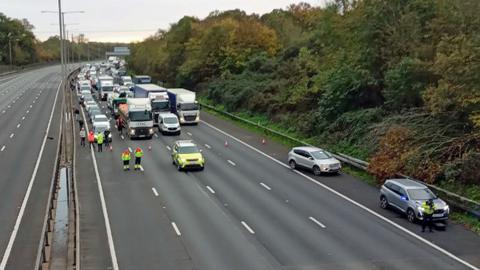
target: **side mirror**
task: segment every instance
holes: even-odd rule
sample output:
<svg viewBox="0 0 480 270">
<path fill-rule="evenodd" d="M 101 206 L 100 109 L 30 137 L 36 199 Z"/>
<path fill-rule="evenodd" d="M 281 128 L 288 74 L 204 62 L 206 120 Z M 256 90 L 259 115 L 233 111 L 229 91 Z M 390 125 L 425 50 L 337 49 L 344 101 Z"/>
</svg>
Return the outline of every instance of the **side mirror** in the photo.
<svg viewBox="0 0 480 270">
<path fill-rule="evenodd" d="M 403 195 L 402 194 L 401 199 L 404 201 L 408 201 L 409 200 L 408 197 L 407 197 Z"/>
<path fill-rule="evenodd" d="M 314 158 L 312 157 L 307 158 L 310 160 L 314 160 Z"/>
</svg>

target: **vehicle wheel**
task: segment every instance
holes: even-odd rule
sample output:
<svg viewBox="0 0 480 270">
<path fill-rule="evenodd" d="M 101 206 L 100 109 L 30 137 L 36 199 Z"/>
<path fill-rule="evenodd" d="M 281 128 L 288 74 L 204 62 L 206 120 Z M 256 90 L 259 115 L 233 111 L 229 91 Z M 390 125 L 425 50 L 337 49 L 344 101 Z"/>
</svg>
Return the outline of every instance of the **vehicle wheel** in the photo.
<svg viewBox="0 0 480 270">
<path fill-rule="evenodd" d="M 415 212 L 411 209 L 409 208 L 407 211 L 407 219 L 410 223 L 414 223 L 416 220 Z"/>
<path fill-rule="evenodd" d="M 177 170 L 180 171 L 182 170 L 181 165 L 178 164 L 177 166 Z"/>
<path fill-rule="evenodd" d="M 290 168 L 292 169 L 296 169 L 297 166 L 295 161 L 294 160 L 290 160 L 289 163 Z"/>
<path fill-rule="evenodd" d="M 385 196 L 381 196 L 380 201 L 380 203 L 379 204 L 382 209 L 387 209 L 389 205 L 388 202 L 387 198 Z"/>
<path fill-rule="evenodd" d="M 317 176 L 321 175 L 321 171 L 319 167 L 318 166 L 314 166 L 313 168 L 313 172 L 315 176 Z"/>
</svg>

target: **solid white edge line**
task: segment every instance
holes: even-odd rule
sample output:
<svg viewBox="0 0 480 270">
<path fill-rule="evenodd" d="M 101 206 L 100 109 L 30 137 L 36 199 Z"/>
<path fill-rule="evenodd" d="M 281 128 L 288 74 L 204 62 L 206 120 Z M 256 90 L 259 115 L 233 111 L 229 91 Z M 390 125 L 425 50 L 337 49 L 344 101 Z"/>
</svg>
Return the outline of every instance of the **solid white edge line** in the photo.
<svg viewBox="0 0 480 270">
<path fill-rule="evenodd" d="M 229 164 L 230 163 L 232 166 L 236 166 L 236 165 L 233 161 L 229 160 L 227 160 Z"/>
<path fill-rule="evenodd" d="M 254 230 L 245 222 L 243 221 L 241 221 L 241 223 L 251 234 L 255 234 Z"/>
<path fill-rule="evenodd" d="M 152 192 L 153 190 L 154 195 L 158 197 L 159 195 L 157 191 L 153 186 L 152 188 Z"/>
<path fill-rule="evenodd" d="M 206 188 L 213 194 L 215 194 L 215 192 L 211 187 L 207 185 Z"/>
<path fill-rule="evenodd" d="M 327 190 L 349 202 L 387 223 L 429 246 L 446 255 L 456 261 L 474 270 L 480 270 L 479 268 L 460 258 L 456 256 L 450 252 L 426 239 L 418 235 L 396 223 L 383 216 L 337 191 L 300 172 L 296 170 L 292 170 L 294 172 L 310 181 L 315 184 Z M 202 120 L 201 121 L 202 123 L 220 133 L 233 139 L 239 143 L 264 156 L 268 158 L 278 164 L 286 168 L 290 168 L 289 166 L 274 158 L 250 145 L 235 137 Z"/>
<path fill-rule="evenodd" d="M 211 146 L 207 144 L 205 144 L 205 147 L 209 149 L 211 149 Z"/>
<path fill-rule="evenodd" d="M 262 182 L 259 184 L 262 185 L 265 189 L 270 190 L 272 189 L 267 185 Z"/>
<path fill-rule="evenodd" d="M 313 217 L 310 216 L 309 219 L 315 223 L 322 228 L 326 228 L 326 226 Z"/>
<path fill-rule="evenodd" d="M 175 231 L 178 236 L 181 236 L 181 233 L 175 222 L 171 222 L 172 226 L 173 227 Z"/>
<path fill-rule="evenodd" d="M 110 222 L 106 205 L 105 196 L 104 198 L 103 188 L 100 177 L 94 149 L 93 146 L 90 146 L 91 154 L 95 173 L 97 181 L 97 185 L 101 201 L 101 205 L 104 218 L 105 228 L 106 226 L 107 237 L 112 263 L 113 270 L 119 270 L 118 262 L 115 249 Z M 84 119 L 86 119 L 83 108 L 81 108 L 82 115 Z M 86 132 L 89 132 L 88 124 L 85 124 Z"/>
<path fill-rule="evenodd" d="M 0 264 L 0 270 L 4 270 L 6 266 L 16 238 L 25 210 L 36 176 L 40 163 L 43 153 L 48 135 L 52 120 L 58 95 L 62 82 L 59 83 L 55 97 L 47 126 L 46 131 L 40 150 L 30 181 L 28 185 L 26 193 L 23 200 L 11 235 Z"/>
<path fill-rule="evenodd" d="M 187 131 L 187 135 L 192 136 L 192 133 L 188 132 Z"/>
</svg>

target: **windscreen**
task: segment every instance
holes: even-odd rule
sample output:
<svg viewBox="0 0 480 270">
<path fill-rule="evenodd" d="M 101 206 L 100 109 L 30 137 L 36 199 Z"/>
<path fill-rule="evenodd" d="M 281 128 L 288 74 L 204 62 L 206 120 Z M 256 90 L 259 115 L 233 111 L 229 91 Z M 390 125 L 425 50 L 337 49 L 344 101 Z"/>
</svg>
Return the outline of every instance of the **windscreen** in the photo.
<svg viewBox="0 0 480 270">
<path fill-rule="evenodd" d="M 176 117 L 168 117 L 164 118 L 163 122 L 166 124 L 174 124 L 178 123 L 178 121 Z"/>
<path fill-rule="evenodd" d="M 425 188 L 426 189 L 412 189 L 408 190 L 408 194 L 411 200 L 424 200 L 435 199 L 436 197 L 429 189 Z"/>
<path fill-rule="evenodd" d="M 169 110 L 169 102 L 167 101 L 152 101 L 151 106 L 152 106 L 152 110 L 159 111 L 165 111 Z"/>
<path fill-rule="evenodd" d="M 315 152 L 311 152 L 311 155 L 316 159 L 320 159 L 318 160 L 324 159 L 328 159 L 332 157 L 329 153 L 322 151 L 313 151 Z"/>
<path fill-rule="evenodd" d="M 100 89 L 104 92 L 112 92 L 113 90 L 113 86 L 104 86 Z"/>
<path fill-rule="evenodd" d="M 129 112 L 129 117 L 131 121 L 150 121 L 152 120 L 152 116 L 150 112 L 151 111 L 144 110 L 146 111 L 139 111 Z"/>
<path fill-rule="evenodd" d="M 180 106 L 181 110 L 198 110 L 199 108 L 198 104 L 194 103 L 182 103 Z"/>
<path fill-rule="evenodd" d="M 178 149 L 178 153 L 181 154 L 186 154 L 199 153 L 199 151 L 197 147 L 195 146 L 186 146 L 182 147 L 179 147 Z"/>
<path fill-rule="evenodd" d="M 102 133 L 107 130 L 107 127 L 105 126 L 96 126 L 94 132 L 95 133 Z"/>
</svg>

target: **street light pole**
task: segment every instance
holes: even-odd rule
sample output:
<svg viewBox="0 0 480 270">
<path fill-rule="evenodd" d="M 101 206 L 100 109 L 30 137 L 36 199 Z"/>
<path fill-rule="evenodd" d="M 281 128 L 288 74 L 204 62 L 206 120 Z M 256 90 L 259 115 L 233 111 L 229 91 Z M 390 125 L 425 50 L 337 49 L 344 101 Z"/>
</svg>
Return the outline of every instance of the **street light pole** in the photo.
<svg viewBox="0 0 480 270">
<path fill-rule="evenodd" d="M 61 0 L 58 0 L 58 9 L 59 19 L 60 45 L 61 64 L 62 78 L 63 83 L 65 84 L 65 76 L 64 57 L 63 38 L 63 15 L 61 7 Z"/>
<path fill-rule="evenodd" d="M 13 64 L 12 55 L 11 40 L 11 36 L 9 36 L 9 58 L 10 66 L 10 70 L 13 70 Z"/>
</svg>

